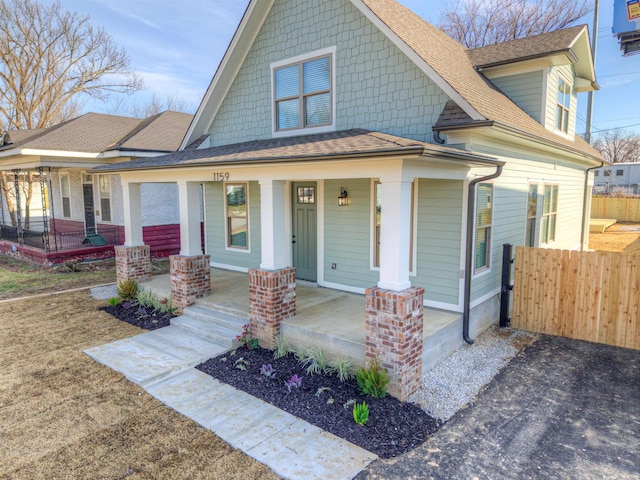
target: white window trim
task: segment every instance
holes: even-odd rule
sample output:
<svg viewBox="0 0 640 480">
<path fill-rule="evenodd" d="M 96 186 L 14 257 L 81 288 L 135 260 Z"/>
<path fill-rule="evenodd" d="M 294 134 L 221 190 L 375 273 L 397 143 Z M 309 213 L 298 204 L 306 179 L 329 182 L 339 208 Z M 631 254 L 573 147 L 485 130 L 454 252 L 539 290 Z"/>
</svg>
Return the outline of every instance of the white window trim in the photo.
<svg viewBox="0 0 640 480">
<path fill-rule="evenodd" d="M 412 215 L 411 219 L 412 225 L 412 232 L 411 239 L 413 248 L 411 250 L 412 255 L 410 259 L 410 268 L 409 275 L 414 277 L 417 276 L 417 247 L 418 213 L 418 197 L 419 179 L 415 178 L 413 184 L 412 207 Z M 375 224 L 375 220 L 376 216 L 375 211 L 377 202 L 375 189 L 376 183 L 381 183 L 378 178 L 372 178 L 370 183 L 371 187 L 371 198 L 370 203 L 371 207 L 370 224 L 370 233 L 371 237 L 370 248 L 370 270 L 380 272 L 380 267 L 375 265 L 375 251 L 376 247 Z"/>
<path fill-rule="evenodd" d="M 114 224 L 113 215 L 112 190 L 113 192 L 111 181 L 112 183 L 111 175 L 101 174 L 97 176 L 98 187 L 97 189 L 98 205 L 100 205 L 100 223 L 109 224 Z M 103 220 L 102 196 L 101 185 L 100 186 L 101 177 L 108 177 L 109 195 L 108 199 L 109 201 L 109 208 L 111 219 L 109 220 Z"/>
<path fill-rule="evenodd" d="M 60 191 L 61 209 L 62 219 L 73 219 L 73 208 L 71 198 L 72 198 L 71 191 L 71 180 L 69 172 L 60 172 L 59 177 Z M 69 189 L 69 196 L 66 198 L 69 198 L 69 216 L 64 216 L 64 208 L 63 197 L 64 199 L 62 181 L 63 176 L 67 178 L 67 182 Z"/>
<path fill-rule="evenodd" d="M 527 231 L 529 220 L 528 210 L 529 194 L 531 186 L 535 184 L 537 189 L 536 210 L 536 214 L 535 218 L 536 220 L 535 229 L 533 233 L 535 241 L 533 247 L 537 247 L 539 243 L 539 235 L 540 211 L 540 186 L 542 182 L 538 180 L 529 180 L 527 184 L 526 198 L 525 215 L 525 221 L 524 238 L 523 245 L 526 246 L 528 238 L 527 237 Z"/>
<path fill-rule="evenodd" d="M 543 193 L 542 197 L 542 201 L 540 206 L 541 210 L 540 217 L 540 231 L 538 239 L 539 246 L 545 248 L 553 247 L 555 245 L 557 237 L 558 216 L 559 204 L 559 188 L 560 182 L 555 180 L 550 181 L 546 181 L 541 184 Z M 555 222 L 556 231 L 555 229 L 556 237 L 553 241 L 547 243 L 542 240 L 546 240 L 539 237 L 542 233 L 542 224 L 544 216 L 544 195 L 546 186 L 554 186 L 554 185 L 558 187 L 556 211 L 555 213 L 556 217 Z"/>
<path fill-rule="evenodd" d="M 493 252 L 495 205 L 495 183 L 491 179 L 490 181 L 486 181 L 476 184 L 474 191 L 475 198 L 474 199 L 474 210 L 473 233 L 472 264 L 472 279 L 478 278 L 488 274 L 492 271 Z M 490 233 L 488 249 L 489 258 L 488 259 L 487 266 L 477 270 L 475 266 L 476 254 L 476 242 L 477 226 L 478 188 L 480 184 L 488 184 L 492 186 L 492 192 L 491 223 L 489 229 Z"/>
<path fill-rule="evenodd" d="M 250 254 L 251 250 L 250 231 L 251 233 L 250 222 L 250 190 L 249 181 L 235 181 L 231 182 L 224 182 L 222 191 L 223 195 L 224 223 L 225 239 L 224 237 L 225 251 L 237 253 L 243 253 Z M 228 218 L 227 207 L 227 185 L 245 185 L 246 190 L 245 197 L 247 212 L 247 246 L 246 248 L 230 246 L 229 243 Z"/>
<path fill-rule="evenodd" d="M 271 102 L 272 137 L 283 137 L 331 132 L 336 131 L 336 76 L 335 59 L 337 50 L 336 46 L 326 48 L 278 61 L 270 64 Z M 327 56 L 330 55 L 331 71 L 331 85 L 330 89 L 331 97 L 331 124 L 315 127 L 289 129 L 278 132 L 277 128 L 275 110 L 275 77 L 274 73 L 275 69 L 292 64 L 301 63 L 317 57 Z"/>
<path fill-rule="evenodd" d="M 568 139 L 573 139 L 573 135 L 571 135 L 570 130 L 570 120 L 572 116 L 572 110 L 573 98 L 574 86 L 573 82 L 569 81 L 564 75 L 558 73 L 557 80 L 557 84 L 555 88 L 555 93 L 554 104 L 556 113 L 554 119 L 553 128 L 555 133 Z M 569 96 L 569 107 L 567 111 L 567 131 L 557 128 L 558 119 L 557 116 L 558 101 L 557 96 L 558 94 L 559 82 L 561 79 L 565 84 L 569 86 L 570 90 L 568 94 Z"/>
</svg>

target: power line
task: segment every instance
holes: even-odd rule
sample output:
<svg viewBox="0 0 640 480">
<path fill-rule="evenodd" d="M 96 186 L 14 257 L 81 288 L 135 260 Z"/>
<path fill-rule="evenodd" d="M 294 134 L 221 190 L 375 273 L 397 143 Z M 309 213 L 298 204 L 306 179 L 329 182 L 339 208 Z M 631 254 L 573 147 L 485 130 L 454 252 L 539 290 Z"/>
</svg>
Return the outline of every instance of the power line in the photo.
<svg viewBox="0 0 640 480">
<path fill-rule="evenodd" d="M 605 132 L 614 130 L 627 128 L 631 127 L 640 126 L 640 122 L 636 124 L 624 125 L 606 129 L 599 129 L 595 127 L 591 127 L 599 132 Z M 584 135 L 584 133 L 581 133 L 580 136 Z"/>
</svg>

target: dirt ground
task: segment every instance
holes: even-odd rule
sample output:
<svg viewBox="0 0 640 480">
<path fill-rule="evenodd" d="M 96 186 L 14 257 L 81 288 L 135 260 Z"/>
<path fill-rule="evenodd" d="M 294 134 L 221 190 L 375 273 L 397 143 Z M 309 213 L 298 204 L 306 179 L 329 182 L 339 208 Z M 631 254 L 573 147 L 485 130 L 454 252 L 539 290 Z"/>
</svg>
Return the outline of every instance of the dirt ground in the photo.
<svg viewBox="0 0 640 480">
<path fill-rule="evenodd" d="M 590 233 L 589 240 L 589 248 L 597 251 L 618 252 L 630 254 L 640 254 L 640 225 L 627 223 L 617 223 L 610 227 L 603 233 Z"/>
<path fill-rule="evenodd" d="M 143 332 L 96 309 L 107 302 L 91 299 L 87 290 L 71 293 L 0 304 L 0 440 L 0 479 L 77 479 L 81 478 L 138 479 L 277 479 L 268 468 L 228 445 L 207 430 L 162 404 L 122 376 L 95 362 L 83 353 L 83 349 Z"/>
<path fill-rule="evenodd" d="M 540 340 L 518 354 L 494 379 L 470 406 L 460 411 L 433 436 L 421 446 L 392 460 L 376 460 L 357 476 L 356 480 L 419 479 L 465 480 L 560 479 L 591 480 L 602 479 L 637 480 L 640 475 L 640 351 L 556 337 L 541 336 Z"/>
</svg>

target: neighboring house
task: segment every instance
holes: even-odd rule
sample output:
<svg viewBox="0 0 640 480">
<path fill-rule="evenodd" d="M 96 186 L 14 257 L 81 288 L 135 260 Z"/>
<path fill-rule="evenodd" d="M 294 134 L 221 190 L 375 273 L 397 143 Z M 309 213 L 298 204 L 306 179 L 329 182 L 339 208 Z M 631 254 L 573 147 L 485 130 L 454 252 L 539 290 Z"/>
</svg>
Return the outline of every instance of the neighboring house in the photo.
<svg viewBox="0 0 640 480">
<path fill-rule="evenodd" d="M 0 251 L 13 253 L 41 263 L 56 263 L 72 258 L 101 258 L 113 256 L 113 247 L 124 240 L 123 194 L 118 175 L 101 174 L 95 175 L 88 172 L 94 167 L 161 155 L 177 150 L 193 116 L 189 114 L 167 111 L 144 119 L 89 113 L 47 129 L 11 131 L 3 135 L 0 144 L 0 171 L 3 187 L 0 193 Z M 173 184 L 146 184 L 143 190 L 142 222 L 147 240 L 153 245 L 152 255 L 167 256 L 177 252 L 179 247 L 179 222 L 177 204 L 177 187 Z"/>
<path fill-rule="evenodd" d="M 393 0 L 284 1 L 252 0 L 177 153 L 96 168 L 97 173 L 120 173 L 133 220 L 140 207 L 139 188 L 147 182 L 178 182 L 182 236 L 181 256 L 172 261 L 172 291 L 184 305 L 207 293 L 206 287 L 178 272 L 186 263 L 193 272 L 214 267 L 249 272 L 251 330 L 266 345 L 279 333 L 280 321 L 295 315 L 295 295 L 291 290 L 292 276 L 322 286 L 366 295 L 366 357 L 380 355 L 392 379 L 393 389 L 402 399 L 420 383 L 423 306 L 461 313 L 465 340 L 498 320 L 502 244 L 575 249 L 587 242 L 583 224 L 588 215 L 589 191 L 585 192 L 587 169 L 601 165 L 602 157 L 575 133 L 577 94 L 597 88 L 587 28 L 582 26 L 473 50 L 467 49 Z M 125 222 L 125 245 L 120 254 L 134 267 L 144 243 L 134 220 Z M 204 187 L 206 255 L 200 250 L 196 209 L 200 184 Z M 131 275 L 122 269 L 121 279 Z"/>
<path fill-rule="evenodd" d="M 594 193 L 605 194 L 613 194 L 640 195 L 640 162 L 631 162 L 627 163 L 616 163 L 594 170 Z"/>
</svg>

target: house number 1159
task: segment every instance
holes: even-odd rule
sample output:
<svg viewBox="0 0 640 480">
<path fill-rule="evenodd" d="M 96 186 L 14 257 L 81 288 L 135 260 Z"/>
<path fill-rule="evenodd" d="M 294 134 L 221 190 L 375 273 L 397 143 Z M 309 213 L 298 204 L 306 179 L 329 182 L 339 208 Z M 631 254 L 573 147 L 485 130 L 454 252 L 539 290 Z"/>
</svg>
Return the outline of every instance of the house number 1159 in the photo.
<svg viewBox="0 0 640 480">
<path fill-rule="evenodd" d="M 216 172 L 214 173 L 213 174 L 213 181 L 215 182 L 219 182 L 228 181 L 230 177 L 230 176 L 229 172 Z"/>
</svg>

